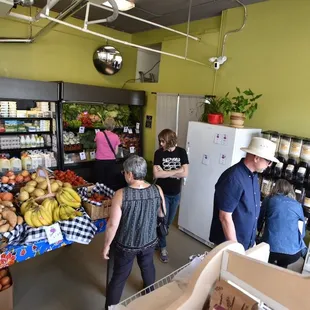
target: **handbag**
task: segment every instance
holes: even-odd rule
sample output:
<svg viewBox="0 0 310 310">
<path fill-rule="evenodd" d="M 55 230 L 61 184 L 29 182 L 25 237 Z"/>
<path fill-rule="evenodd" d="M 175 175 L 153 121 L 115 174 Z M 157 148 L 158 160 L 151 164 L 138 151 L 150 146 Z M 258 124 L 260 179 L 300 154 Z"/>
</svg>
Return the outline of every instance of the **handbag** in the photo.
<svg viewBox="0 0 310 310">
<path fill-rule="evenodd" d="M 157 216 L 157 234 L 159 238 L 167 236 L 169 232 L 167 227 L 165 219 L 166 215 L 164 211 L 162 202 L 162 198 L 158 189 L 156 185 L 155 185 L 157 189 L 160 196 L 161 203 L 160 205 L 162 212 L 164 215 L 164 217 L 161 217 Z"/>
</svg>

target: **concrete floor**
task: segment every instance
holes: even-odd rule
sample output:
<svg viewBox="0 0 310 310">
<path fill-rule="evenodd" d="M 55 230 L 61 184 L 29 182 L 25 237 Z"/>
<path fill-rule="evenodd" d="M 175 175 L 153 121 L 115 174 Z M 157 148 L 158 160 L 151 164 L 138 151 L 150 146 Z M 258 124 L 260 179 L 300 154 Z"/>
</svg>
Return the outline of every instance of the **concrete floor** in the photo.
<svg viewBox="0 0 310 310">
<path fill-rule="evenodd" d="M 14 265 L 11 268 L 14 284 L 14 310 L 104 310 L 106 282 L 106 262 L 102 260 L 101 253 L 103 242 L 103 233 L 96 236 L 90 245 L 86 246 L 78 244 L 56 250 L 37 257 L 33 259 Z M 175 227 L 171 227 L 168 239 L 168 248 L 170 259 L 169 263 L 164 264 L 159 261 L 158 254 L 156 252 L 155 262 L 157 275 L 155 276 L 158 280 L 174 271 L 188 262 L 188 257 L 193 254 L 201 254 L 210 249 L 204 245 L 180 231 Z M 142 282 L 137 264 L 135 264 L 132 272 L 128 280 L 123 294 L 122 299 L 129 297 L 142 289 Z"/>
</svg>

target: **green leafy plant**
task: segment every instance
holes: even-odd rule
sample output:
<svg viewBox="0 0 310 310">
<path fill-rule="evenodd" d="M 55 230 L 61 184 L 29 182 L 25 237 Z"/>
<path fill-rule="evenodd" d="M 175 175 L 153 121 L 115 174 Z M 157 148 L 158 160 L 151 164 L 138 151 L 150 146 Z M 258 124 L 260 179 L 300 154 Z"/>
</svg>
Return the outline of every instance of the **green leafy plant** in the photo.
<svg viewBox="0 0 310 310">
<path fill-rule="evenodd" d="M 246 117 L 250 119 L 252 118 L 255 111 L 257 110 L 258 106 L 257 99 L 259 99 L 262 95 L 263 94 L 256 95 L 253 93 L 251 89 L 246 90 L 242 92 L 240 90 L 237 86 L 236 89 L 238 93 L 239 94 L 231 99 L 228 98 L 229 93 L 227 93 L 225 97 L 223 99 L 222 104 L 223 110 L 225 114 L 229 114 L 231 112 L 244 113 Z"/>
<path fill-rule="evenodd" d="M 205 122 L 207 122 L 208 116 L 208 114 L 213 114 L 224 113 L 223 106 L 224 108 L 223 103 L 225 98 L 218 98 L 215 96 L 205 96 L 205 100 L 203 104 L 204 110 L 204 111 L 200 119 L 200 121 Z"/>
</svg>

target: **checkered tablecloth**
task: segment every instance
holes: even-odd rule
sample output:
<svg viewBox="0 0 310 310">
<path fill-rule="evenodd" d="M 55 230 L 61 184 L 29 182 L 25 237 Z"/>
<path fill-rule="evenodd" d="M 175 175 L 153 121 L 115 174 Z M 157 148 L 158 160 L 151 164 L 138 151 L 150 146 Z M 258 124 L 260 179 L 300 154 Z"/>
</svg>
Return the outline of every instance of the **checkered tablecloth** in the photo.
<svg viewBox="0 0 310 310">
<path fill-rule="evenodd" d="M 96 183 L 89 193 L 87 186 L 86 187 L 82 187 L 77 190 L 77 191 L 80 196 L 82 200 L 82 201 L 90 203 L 96 206 L 101 206 L 102 204 L 102 202 L 92 201 L 94 200 L 89 199 L 89 196 L 91 196 L 96 193 L 102 195 L 104 195 L 110 198 L 112 198 L 113 197 L 115 193 L 113 190 L 101 183 Z"/>
<path fill-rule="evenodd" d="M 97 229 L 82 207 L 79 211 L 83 212 L 83 216 L 74 218 L 73 220 L 64 220 L 58 222 L 60 226 L 63 236 L 69 241 L 84 244 L 89 244 L 93 238 L 95 234 Z M 45 231 L 43 227 L 35 228 L 29 226 L 25 223 L 22 225 L 18 225 L 14 230 L 3 234 L 8 240 L 9 245 L 25 245 L 30 244 L 34 242 L 41 241 L 47 241 L 47 237 Z"/>
<path fill-rule="evenodd" d="M 9 192 L 13 190 L 14 186 L 14 185 L 4 183 L 0 183 L 0 192 Z"/>
</svg>

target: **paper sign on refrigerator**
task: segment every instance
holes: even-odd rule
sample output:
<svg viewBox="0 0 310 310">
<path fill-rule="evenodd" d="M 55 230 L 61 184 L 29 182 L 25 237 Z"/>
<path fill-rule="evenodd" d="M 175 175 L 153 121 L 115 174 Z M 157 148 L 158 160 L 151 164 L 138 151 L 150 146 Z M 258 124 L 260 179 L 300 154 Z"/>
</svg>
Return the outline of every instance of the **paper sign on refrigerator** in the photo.
<svg viewBox="0 0 310 310">
<path fill-rule="evenodd" d="M 225 154 L 220 154 L 220 158 L 219 163 L 223 165 L 226 165 L 226 161 L 227 157 Z"/>
<path fill-rule="evenodd" d="M 210 162 L 209 157 L 207 154 L 203 154 L 202 164 L 207 165 L 209 165 Z"/>
<path fill-rule="evenodd" d="M 221 134 L 217 133 L 216 133 L 214 137 L 214 143 L 217 144 L 221 144 Z"/>
</svg>

